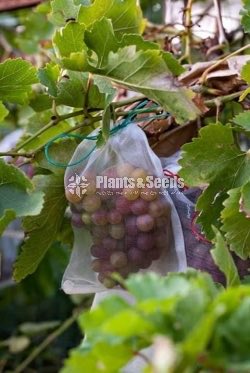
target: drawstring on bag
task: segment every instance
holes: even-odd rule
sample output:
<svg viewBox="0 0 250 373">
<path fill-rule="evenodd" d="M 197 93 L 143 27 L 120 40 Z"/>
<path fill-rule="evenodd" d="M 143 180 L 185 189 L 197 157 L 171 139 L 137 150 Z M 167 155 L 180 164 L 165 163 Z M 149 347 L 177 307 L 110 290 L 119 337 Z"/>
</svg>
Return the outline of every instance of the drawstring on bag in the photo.
<svg viewBox="0 0 250 373">
<path fill-rule="evenodd" d="M 150 120 L 163 119 L 167 118 L 170 114 L 166 112 L 161 113 L 146 117 L 135 119 L 136 115 L 144 113 L 148 113 L 152 111 L 152 107 L 154 108 L 160 107 L 156 104 L 154 104 L 149 108 L 145 108 L 149 101 L 145 100 L 136 105 L 134 109 L 128 112 L 128 116 L 124 119 L 118 122 L 116 126 L 113 127 L 110 131 L 110 136 L 114 135 L 119 131 L 128 126 L 129 124 L 142 122 Z M 93 147 L 88 153 L 83 155 L 80 159 L 75 162 L 66 164 L 58 162 L 53 159 L 52 158 L 49 153 L 50 147 L 58 140 L 67 138 L 71 138 L 83 140 L 88 140 L 97 141 L 101 132 L 101 128 L 97 135 L 93 136 L 85 136 L 77 134 L 73 134 L 63 133 L 51 139 L 45 146 L 45 155 L 46 159 L 51 165 L 62 168 L 72 167 L 78 165 L 89 157 L 97 147 L 96 143 Z"/>
</svg>

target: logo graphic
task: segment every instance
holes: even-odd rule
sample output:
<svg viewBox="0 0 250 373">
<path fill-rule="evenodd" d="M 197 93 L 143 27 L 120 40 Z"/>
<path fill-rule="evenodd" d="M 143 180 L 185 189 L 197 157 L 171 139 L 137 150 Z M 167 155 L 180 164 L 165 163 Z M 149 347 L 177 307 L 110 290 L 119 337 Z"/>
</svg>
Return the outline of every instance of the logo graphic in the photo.
<svg viewBox="0 0 250 373">
<path fill-rule="evenodd" d="M 76 174 L 69 179 L 69 183 L 67 186 L 67 188 L 72 195 L 76 194 L 79 198 L 87 192 L 87 189 L 86 189 L 89 185 L 90 184 L 86 182 L 88 181 L 84 176 L 80 176 Z"/>
</svg>

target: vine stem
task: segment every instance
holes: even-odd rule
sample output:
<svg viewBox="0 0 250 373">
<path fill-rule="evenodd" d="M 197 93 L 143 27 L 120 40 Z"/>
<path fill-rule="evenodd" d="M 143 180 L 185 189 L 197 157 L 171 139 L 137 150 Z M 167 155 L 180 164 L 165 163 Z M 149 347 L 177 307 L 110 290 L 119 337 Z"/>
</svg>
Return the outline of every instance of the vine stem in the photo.
<svg viewBox="0 0 250 373">
<path fill-rule="evenodd" d="M 15 148 L 15 152 L 19 151 L 21 149 L 25 146 L 27 145 L 33 140 L 42 134 L 49 129 L 56 125 L 60 122 L 67 119 L 82 115 L 84 114 L 83 110 L 79 110 L 71 113 L 59 116 L 51 119 L 51 121 L 45 126 L 38 131 L 32 136 Z"/>
<path fill-rule="evenodd" d="M 223 96 L 214 98 L 215 99 L 205 100 L 205 102 L 204 102 L 207 107 L 213 107 L 218 105 L 218 102 L 223 103 L 229 102 L 230 101 L 241 96 L 241 94 L 246 90 L 242 90 L 242 91 L 235 92 L 228 95 Z"/>
<path fill-rule="evenodd" d="M 83 310 L 83 307 L 80 307 L 74 311 L 71 317 L 70 317 L 63 322 L 59 328 L 58 328 L 53 332 L 47 336 L 42 343 L 35 348 L 33 350 L 27 358 L 21 362 L 19 366 L 15 369 L 13 373 L 19 373 L 23 372 L 34 359 L 38 356 L 57 338 L 71 326 L 77 319 L 80 314 Z"/>
<path fill-rule="evenodd" d="M 227 61 L 227 59 L 236 55 L 237 55 L 243 51 L 249 48 L 250 48 L 250 44 L 248 44 L 243 47 L 239 49 L 228 55 L 222 59 L 221 59 L 217 61 L 211 66 L 204 71 L 199 81 L 201 83 L 199 84 L 204 84 L 206 82 L 207 76 L 208 74 L 221 64 L 226 61 Z"/>
<path fill-rule="evenodd" d="M 184 26 L 186 30 L 185 35 L 185 52 L 183 56 L 180 60 L 181 61 L 187 58 L 189 64 L 192 64 L 191 52 L 192 36 L 192 10 L 193 0 L 188 0 L 187 3 L 187 4 L 184 10 Z"/>
<path fill-rule="evenodd" d="M 44 145 L 40 147 L 31 153 L 25 152 L 24 154 L 18 151 L 42 134 L 62 121 L 85 114 L 84 109 L 82 109 L 77 111 L 63 115 L 52 117 L 51 121 L 37 132 L 15 148 L 11 152 L 0 153 L 0 157 L 6 156 L 32 158 L 39 150 L 43 149 Z M 142 96 L 137 96 L 117 102 L 112 103 L 114 109 L 134 103 L 139 101 L 145 99 L 145 96 L 141 95 Z M 74 127 L 64 133 L 72 132 L 77 129 L 82 127 L 84 125 L 90 125 L 102 119 L 102 116 L 92 117 L 92 120 L 89 116 L 84 123 L 79 126 Z M 89 112 L 103 111 L 97 108 L 95 109 L 90 109 Z M 129 114 L 127 111 L 125 115 Z"/>
</svg>

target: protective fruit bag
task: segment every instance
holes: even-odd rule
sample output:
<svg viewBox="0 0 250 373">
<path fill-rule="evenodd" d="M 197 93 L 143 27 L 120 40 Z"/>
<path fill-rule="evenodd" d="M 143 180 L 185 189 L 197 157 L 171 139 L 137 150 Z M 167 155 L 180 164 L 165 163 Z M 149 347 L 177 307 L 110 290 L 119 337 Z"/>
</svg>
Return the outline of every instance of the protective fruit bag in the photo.
<svg viewBox="0 0 250 373">
<path fill-rule="evenodd" d="M 70 260 L 63 277 L 62 288 L 67 293 L 87 293 L 98 292 L 118 285 L 111 274 L 115 272 L 125 278 L 131 273 L 142 271 L 153 271 L 164 275 L 170 271 L 181 271 L 186 269 L 186 261 L 182 233 L 178 215 L 166 189 L 162 187 L 162 180 L 164 176 L 160 160 L 150 148 L 145 134 L 136 124 L 132 123 L 112 134 L 103 146 L 97 147 L 94 141 L 98 132 L 96 130 L 79 144 L 66 170 L 65 177 L 65 192 L 70 205 L 74 235 L 74 245 Z"/>
</svg>

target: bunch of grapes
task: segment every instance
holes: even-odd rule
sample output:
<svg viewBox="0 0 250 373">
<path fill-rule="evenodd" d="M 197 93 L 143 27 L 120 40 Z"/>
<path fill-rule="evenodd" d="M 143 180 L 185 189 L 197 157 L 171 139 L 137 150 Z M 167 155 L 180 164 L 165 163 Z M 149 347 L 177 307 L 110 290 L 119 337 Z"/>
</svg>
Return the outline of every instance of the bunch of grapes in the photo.
<svg viewBox="0 0 250 373">
<path fill-rule="evenodd" d="M 149 267 L 153 261 L 159 259 L 163 251 L 167 244 L 167 229 L 170 212 L 170 206 L 166 199 L 159 192 L 142 187 L 138 188 L 137 185 L 133 188 L 125 188 L 123 189 L 115 188 L 107 190 L 104 189 L 96 190 L 95 185 L 95 178 L 93 174 L 90 179 L 87 175 L 89 185 L 83 198 L 73 195 L 66 190 L 66 196 L 71 204 L 72 216 L 72 223 L 76 228 L 86 227 L 91 233 L 93 240 L 93 244 L 91 248 L 92 264 L 92 268 L 97 274 L 98 280 L 108 288 L 112 288 L 116 285 L 115 281 L 110 277 L 113 272 L 118 272 L 121 276 L 125 278 L 130 274 Z M 131 177 L 136 181 L 145 182 L 148 174 L 144 169 L 136 168 L 129 164 L 123 164 L 107 169 L 102 174 L 109 177 Z"/>
</svg>

